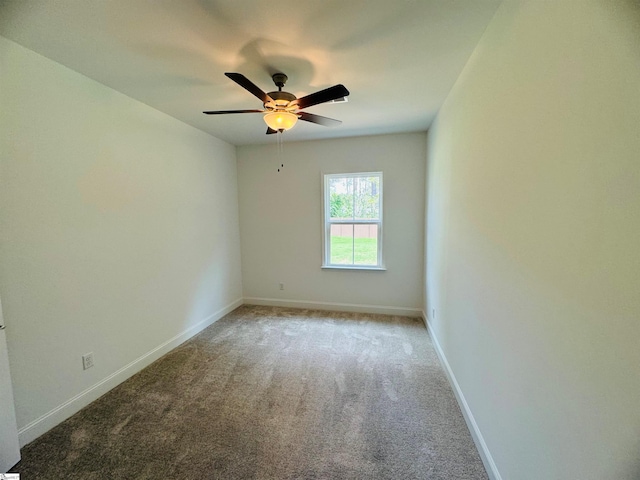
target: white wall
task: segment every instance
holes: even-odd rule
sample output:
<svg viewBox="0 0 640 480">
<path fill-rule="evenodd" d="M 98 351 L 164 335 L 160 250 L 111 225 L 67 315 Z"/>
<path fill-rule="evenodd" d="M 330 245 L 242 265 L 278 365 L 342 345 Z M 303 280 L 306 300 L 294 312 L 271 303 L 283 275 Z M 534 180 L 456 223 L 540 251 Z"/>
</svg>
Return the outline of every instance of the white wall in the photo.
<svg viewBox="0 0 640 480">
<path fill-rule="evenodd" d="M 428 137 L 427 312 L 437 311 L 430 324 L 501 476 L 508 480 L 532 479 L 640 479 L 640 134 L 640 11 L 628 1 L 526 1 L 503 3 L 438 115 Z"/>
<path fill-rule="evenodd" d="M 238 147 L 238 167 L 244 297 L 247 302 L 350 309 L 350 305 L 359 305 L 370 311 L 413 314 L 421 310 L 423 285 L 424 175 L 425 170 L 426 136 L 422 133 L 349 138 L 345 139 L 287 143 L 285 134 L 282 172 L 276 171 L 280 164 L 275 139 L 272 145 Z M 364 271 L 322 270 L 322 173 L 383 171 L 384 261 L 387 271 Z M 277 288 L 280 282 L 286 284 L 283 292 Z"/>
<path fill-rule="evenodd" d="M 0 145 L 1 149 L 0 190 L 0 290 L 3 300 L 18 421 L 24 444 L 159 355 L 242 301 L 235 148 L 51 61 L 0 37 Z M 82 371 L 81 354 L 94 351 L 95 367 Z M 134 365 L 128 365 L 160 346 L 164 346 Z"/>
</svg>

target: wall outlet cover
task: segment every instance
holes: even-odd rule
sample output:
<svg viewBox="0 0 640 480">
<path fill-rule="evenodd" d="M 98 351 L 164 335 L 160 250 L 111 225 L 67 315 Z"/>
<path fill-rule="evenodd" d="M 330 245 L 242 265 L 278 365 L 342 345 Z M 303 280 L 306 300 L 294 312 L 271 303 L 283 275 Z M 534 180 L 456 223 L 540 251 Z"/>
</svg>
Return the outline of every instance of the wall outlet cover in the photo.
<svg viewBox="0 0 640 480">
<path fill-rule="evenodd" d="M 93 352 L 88 353 L 82 356 L 83 368 L 85 370 L 89 369 L 89 368 L 93 367 L 94 363 Z"/>
</svg>

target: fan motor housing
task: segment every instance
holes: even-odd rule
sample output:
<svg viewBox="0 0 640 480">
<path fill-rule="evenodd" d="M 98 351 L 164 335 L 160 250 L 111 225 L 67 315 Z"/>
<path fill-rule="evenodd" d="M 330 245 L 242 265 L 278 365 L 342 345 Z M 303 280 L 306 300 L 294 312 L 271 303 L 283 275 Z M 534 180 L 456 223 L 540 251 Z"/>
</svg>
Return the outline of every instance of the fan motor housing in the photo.
<svg viewBox="0 0 640 480">
<path fill-rule="evenodd" d="M 273 92 L 269 92 L 268 95 L 270 97 L 275 101 L 280 100 L 284 100 L 288 102 L 295 100 L 297 97 L 294 95 L 288 92 L 282 91 L 275 91 Z"/>
<path fill-rule="evenodd" d="M 274 102 L 267 102 L 262 105 L 268 110 L 289 110 L 295 107 L 289 104 L 298 97 L 288 92 L 282 91 L 274 91 L 267 94 Z"/>
</svg>

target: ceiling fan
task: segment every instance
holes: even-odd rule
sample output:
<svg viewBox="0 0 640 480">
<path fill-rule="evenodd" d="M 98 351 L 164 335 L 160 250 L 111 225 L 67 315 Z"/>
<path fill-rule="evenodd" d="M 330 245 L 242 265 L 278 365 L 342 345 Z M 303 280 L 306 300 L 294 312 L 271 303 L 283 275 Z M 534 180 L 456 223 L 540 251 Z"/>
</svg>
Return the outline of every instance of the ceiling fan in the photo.
<svg viewBox="0 0 640 480">
<path fill-rule="evenodd" d="M 203 113 L 209 115 L 244 113 L 265 113 L 264 120 L 268 127 L 266 134 L 272 134 L 293 128 L 298 119 L 328 127 L 336 126 L 342 123 L 342 121 L 306 112 L 300 110 L 319 104 L 340 100 L 348 96 L 350 92 L 341 84 L 298 98 L 294 95 L 282 90 L 288 78 L 284 73 L 276 73 L 271 76 L 279 91 L 266 93 L 240 73 L 225 73 L 225 75 L 258 98 L 263 102 L 263 110 L 243 110 L 205 111 Z"/>
</svg>

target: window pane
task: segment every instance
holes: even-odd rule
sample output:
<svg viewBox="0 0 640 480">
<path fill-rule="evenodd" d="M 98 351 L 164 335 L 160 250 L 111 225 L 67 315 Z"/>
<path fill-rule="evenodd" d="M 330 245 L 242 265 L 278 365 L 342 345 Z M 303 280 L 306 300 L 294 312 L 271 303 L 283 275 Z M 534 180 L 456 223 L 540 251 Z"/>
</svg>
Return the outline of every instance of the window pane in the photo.
<svg viewBox="0 0 640 480">
<path fill-rule="evenodd" d="M 344 264 L 349 265 L 353 264 L 354 226 L 353 224 L 341 225 L 331 225 L 330 236 L 330 264 Z"/>
<path fill-rule="evenodd" d="M 379 194 L 380 178 L 376 176 L 374 177 L 358 177 L 354 178 L 354 215 L 355 219 L 378 219 L 380 216 L 380 198 Z"/>
<path fill-rule="evenodd" d="M 343 178 L 332 178 L 329 180 L 330 210 L 330 218 L 348 220 L 353 219 L 353 197 L 354 179 L 342 177 Z"/>
<path fill-rule="evenodd" d="M 378 265 L 378 225 L 354 225 L 354 264 L 361 265 Z"/>
<path fill-rule="evenodd" d="M 325 175 L 325 184 L 324 199 L 326 207 L 325 214 L 325 227 L 328 233 L 323 242 L 327 256 L 322 260 L 328 265 L 339 265 L 347 267 L 375 267 L 381 265 L 381 239 L 380 234 L 382 226 L 382 172 L 372 172 L 370 173 L 338 174 Z"/>
</svg>

